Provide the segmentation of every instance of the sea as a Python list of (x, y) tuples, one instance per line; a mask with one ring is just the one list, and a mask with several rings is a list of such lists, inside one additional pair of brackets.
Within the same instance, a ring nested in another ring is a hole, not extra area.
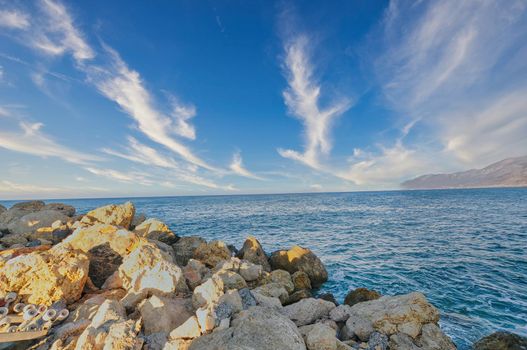
[[(506, 330), (527, 336), (527, 188), (513, 189), (473, 189), (298, 194), (124, 198), (59, 200), (76, 207), (80, 214), (102, 205), (130, 200), (136, 205), (137, 211), (164, 221), (180, 236), (198, 235), (209, 240), (219, 239), (240, 248), (248, 234), (257, 237), (267, 252), (290, 247), (295, 244), (310, 248), (325, 264), (329, 273), (329, 280), (317, 293), (332, 292), (340, 303), (351, 289), (362, 287), (376, 290), (385, 296), (420, 291), (441, 311), (440, 327), (451, 337), (460, 350), (469, 349), (472, 343), (483, 336), (498, 330)], [(3, 201), (7, 207), (13, 203)]]

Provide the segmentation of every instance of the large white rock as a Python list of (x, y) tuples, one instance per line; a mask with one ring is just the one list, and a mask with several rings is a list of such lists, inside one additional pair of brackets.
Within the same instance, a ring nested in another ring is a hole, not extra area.
[(192, 298), (193, 304), (195, 308), (206, 306), (210, 306), (217, 302), (224, 292), (224, 284), (222, 279), (217, 276), (212, 276), (214, 277), (209, 278), (202, 284), (195, 288)]
[(74, 350), (108, 350), (112, 349), (131, 350), (141, 350), (144, 341), (138, 336), (141, 326), (140, 321), (126, 320), (126, 314), (124, 308), (116, 301), (112, 300), (108, 300), (99, 307), (99, 308), (91, 323), (83, 332), (79, 337)]
[(299, 302), (284, 307), (283, 312), (290, 319), (298, 326), (308, 325), (312, 323), (318, 319), (328, 316), (331, 310), (335, 308), (335, 304), (331, 302), (321, 299), (309, 298), (300, 300)]
[(437, 323), (439, 320), (439, 311), (427, 301), (424, 295), (418, 292), (409, 293), (409, 294), (394, 296), (385, 296), (378, 299), (354, 304), (351, 309), (352, 313), (365, 320), (369, 321), (372, 325), (374, 329), (384, 334), (391, 335), (400, 332), (415, 338), (420, 334), (422, 325), (428, 323)]
[(176, 328), (171, 331), (169, 335), (171, 339), (191, 339), (199, 337), (201, 334), (200, 326), (198, 320), (196, 316), (193, 316), (188, 318), (185, 322)]
[(183, 274), (180, 268), (171, 261), (171, 257), (163, 252), (153, 244), (146, 243), (136, 249), (124, 259), (122, 264), (118, 270), (119, 276), (124, 289), (130, 294), (135, 295), (155, 294), (174, 293), (183, 293), (188, 290), (186, 284)]
[(304, 341), (297, 328), (291, 321), (279, 313), (271, 309), (254, 306), (247, 310), (242, 311), (232, 320), (229, 328), (213, 332), (195, 339), (190, 346), (189, 350), (211, 350), (242, 349), (275, 350), (279, 349), (284, 350), (306, 350)]
[(123, 227), (127, 229), (129, 228), (135, 214), (135, 207), (131, 202), (127, 202), (121, 205), (115, 205), (113, 204), (97, 208), (91, 211), (84, 215), (80, 221), (81, 225), (90, 226), (99, 223), (113, 225)]
[(22, 296), (24, 302), (29, 303), (49, 305), (56, 301), (63, 300), (69, 304), (77, 301), (80, 297), (88, 276), (89, 261), (87, 255), (81, 251), (61, 246), (56, 246), (46, 251), (38, 251), (25, 255), (21, 255), (6, 261), (0, 260), (0, 295), (10, 292), (15, 292)]
[(175, 243), (178, 238), (170, 229), (166, 224), (156, 219), (151, 218), (146, 220), (136, 227), (135, 227), (134, 231), (138, 236), (143, 237), (160, 241), (170, 245)]

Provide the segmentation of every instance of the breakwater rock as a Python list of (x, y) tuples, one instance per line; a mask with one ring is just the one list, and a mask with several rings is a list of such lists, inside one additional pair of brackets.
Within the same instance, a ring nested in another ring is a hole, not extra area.
[[(83, 215), (75, 215), (75, 208), (58, 203), (50, 204), (35, 201), (18, 204), (8, 209), (0, 208), (0, 298), (8, 292), (17, 292), (21, 302), (49, 305), (62, 300), (71, 312), (63, 324), (52, 329), (46, 337), (22, 346), (31, 349), (146, 349), (150, 350), (253, 349), (344, 350), (349, 349), (390, 350), (448, 350), (457, 348), (439, 327), (439, 311), (420, 293), (392, 296), (382, 296), (376, 292), (363, 289), (351, 291), (344, 304), (338, 306), (330, 294), (316, 299), (314, 289), (328, 280), (328, 274), (322, 261), (308, 248), (296, 246), (267, 254), (255, 236), (243, 242), (208, 241), (198, 236), (180, 237), (161, 221), (136, 213), (133, 203), (101, 207)], [(240, 251), (227, 243), (236, 243)]]

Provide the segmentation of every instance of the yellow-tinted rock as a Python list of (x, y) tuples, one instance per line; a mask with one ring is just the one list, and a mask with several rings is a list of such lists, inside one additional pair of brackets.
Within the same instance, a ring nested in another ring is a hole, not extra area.
[(128, 229), (134, 217), (135, 213), (135, 207), (131, 202), (127, 202), (121, 205), (115, 205), (113, 204), (94, 209), (86, 214), (80, 221), (82, 225), (86, 226), (93, 225), (99, 223), (120, 226)]

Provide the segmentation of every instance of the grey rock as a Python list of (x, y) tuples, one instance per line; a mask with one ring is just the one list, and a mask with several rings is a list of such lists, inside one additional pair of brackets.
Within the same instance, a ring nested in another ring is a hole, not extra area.
[(257, 302), (254, 296), (248, 288), (243, 288), (238, 291), (242, 300), (242, 305), (243, 309), (247, 309), (251, 307), (252, 306), (256, 306)]
[(76, 210), (73, 206), (64, 204), (62, 203), (51, 203), (46, 205), (41, 209), (44, 210), (53, 210), (61, 212), (64, 215), (69, 217), (73, 217), (75, 214)]
[(307, 298), (293, 304), (284, 307), (283, 312), (286, 316), (294, 322), (297, 326), (301, 326), (310, 324), (319, 319), (323, 317), (327, 317), (330, 311), (336, 307), (333, 303), (324, 300), (311, 298)]
[(500, 332), (496, 332), (484, 337), (476, 342), (473, 346), (473, 350), (527, 350), (527, 338), (513, 333), (501, 331)]
[(246, 260), (258, 265), (261, 265), (264, 271), (270, 272), (271, 268), (269, 264), (268, 259), (259, 241), (253, 236), (249, 236), (244, 243), (243, 246), (240, 250), (237, 255), (241, 259)]
[(344, 301), (344, 305), (345, 304), (352, 306), (360, 302), (375, 300), (381, 297), (380, 293), (376, 291), (361, 287), (350, 291), (346, 296)]
[(250, 350), (254, 349), (263, 350), (307, 350), (304, 341), (296, 326), (288, 319), (276, 311), (258, 306), (254, 306), (237, 314), (231, 323), (231, 327), (223, 330), (213, 332), (195, 339), (190, 345), (189, 350)]
[(387, 336), (378, 332), (373, 332), (370, 336), (368, 342), (368, 346), (367, 350), (388, 350), (389, 340)]
[(370, 321), (363, 318), (359, 316), (351, 315), (346, 322), (346, 327), (348, 331), (348, 334), (354, 334), (362, 341), (367, 342), (370, 337), (370, 335), (375, 331)]
[(282, 269), (288, 271), (289, 273), (293, 273), (297, 271), (303, 271), (308, 275), (312, 285), (315, 289), (328, 280), (328, 274), (326, 268), (319, 258), (309, 249), (298, 246), (294, 246), (289, 250), (282, 250), (273, 252), (269, 260), (272, 269)]
[(124, 259), (115, 251), (111, 248), (109, 242), (92, 248), (88, 252), (90, 262), (89, 269), (89, 276), (91, 280), (96, 287), (100, 288), (108, 278), (118, 269)]
[(436, 324), (431, 323), (423, 325), (420, 337), (418, 338), (416, 342), (422, 349), (427, 350), (455, 350), (456, 347), (450, 338), (443, 333), (439, 327)]
[(185, 237), (182, 237), (174, 244), (172, 246), (174, 250), (177, 265), (182, 266), (187, 265), (188, 261), (193, 257), (196, 250), (202, 243), (206, 243), (206, 240), (200, 237), (196, 236), (189, 236)]
[(8, 230), (13, 234), (24, 234), (33, 233), (37, 231), (37, 229), (45, 227), (50, 227), (55, 221), (59, 221), (63, 223), (67, 222), (70, 218), (59, 211), (51, 210), (43, 210), (27, 214), (16, 220), (11, 221), (7, 226)]

